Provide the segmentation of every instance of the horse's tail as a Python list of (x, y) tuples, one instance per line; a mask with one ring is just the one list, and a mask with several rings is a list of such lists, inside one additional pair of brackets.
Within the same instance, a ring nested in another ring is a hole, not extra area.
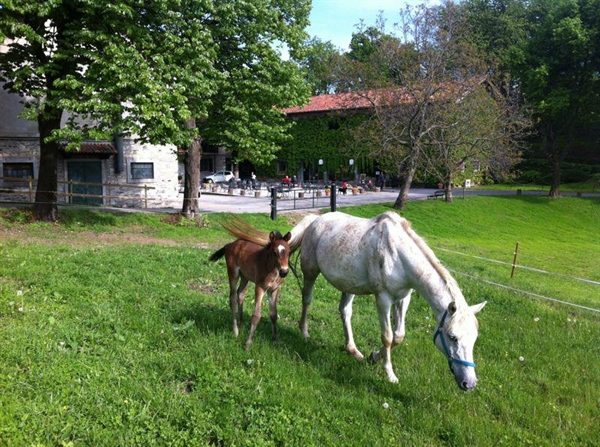
[(225, 250), (227, 246), (227, 244), (220, 249), (218, 250), (209, 257), (209, 260), (215, 262), (222, 258), (225, 254)]
[(292, 253), (297, 250), (300, 246), (306, 230), (320, 215), (314, 214), (309, 214), (302, 219), (290, 232), (292, 236), (288, 243), (289, 243), (290, 251)]

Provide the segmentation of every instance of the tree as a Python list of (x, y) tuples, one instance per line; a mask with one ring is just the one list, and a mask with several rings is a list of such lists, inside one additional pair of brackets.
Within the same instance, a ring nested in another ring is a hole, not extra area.
[[(303, 103), (308, 99), (309, 91), (296, 61), (305, 56), (303, 43), (307, 39), (304, 29), (308, 24), (310, 5), (309, 0), (273, 0), (264, 2), (216, 2), (210, 15), (200, 15), (215, 45), (214, 66), (221, 75), (214, 81), (214, 92), (206, 103), (206, 115), (196, 122), (197, 134), (214, 145), (220, 145), (233, 150), (236, 162), (246, 159), (258, 165), (267, 164), (274, 160), (282, 142), (288, 137), (287, 131), (292, 124), (285, 119), (282, 109)], [(199, 168), (201, 154), (199, 140), (188, 147), (185, 156), (184, 200), (183, 214), (190, 216), (198, 212), (198, 189), (200, 181)], [(291, 58), (285, 61), (280, 54), (282, 45)]]
[(555, 198), (560, 197), (561, 166), (572, 145), (576, 125), (591, 119), (600, 112), (600, 11), (600, 0), (561, 0), (557, 1), (537, 0), (529, 3), (528, 11), (527, 38), (512, 47), (511, 59), (513, 72), (519, 82), (524, 98), (533, 110), (537, 128), (542, 138), (543, 149), (552, 167), (552, 177), (549, 196)]
[[(274, 42), (289, 46), (291, 57), (299, 57), (310, 6), (308, 0), (273, 0), (265, 2), (192, 0), (161, 0), (148, 3), (129, 0), (104, 3), (70, 1), (59, 3), (48, 0), (35, 2), (16, 0), (4, 4), (0, 21), (0, 32), (12, 40), (8, 53), (0, 55), (0, 75), (5, 87), (27, 100), (26, 117), (37, 119), (40, 132), (40, 169), (34, 211), (41, 220), (56, 220), (57, 165), (60, 142), (69, 142), (68, 148), (75, 149), (83, 139), (110, 139), (115, 134), (135, 135), (140, 141), (187, 147), (186, 166), (199, 165), (201, 137), (237, 149), (240, 157), (265, 161), (273, 158), (277, 141), (284, 137), (283, 115), (275, 107), (294, 105), (306, 96), (294, 61), (281, 61)], [(186, 177), (184, 210), (197, 211), (199, 169)], [(70, 117), (62, 129), (59, 125), (64, 114)]]
[(436, 107), (435, 128), (431, 133), (423, 149), (423, 165), (428, 172), (434, 175), (437, 181), (444, 185), (446, 202), (451, 202), (453, 197), (452, 185), (460, 184), (467, 178), (474, 180), (482, 180), (484, 176), (491, 175), (504, 178), (520, 157), (520, 138), (529, 124), (529, 120), (519, 112), (495, 86), (487, 80), (471, 86), (470, 91), (465, 91), (460, 100), (456, 101), (454, 95), (449, 102), (440, 98)]
[(335, 47), (330, 41), (323, 41), (317, 37), (313, 37), (305, 42), (305, 57), (299, 61), (300, 66), (304, 72), (304, 76), (311, 88), (311, 93), (313, 96), (327, 94), (331, 94), (337, 92), (336, 69), (343, 61), (343, 57), (340, 50)]
[[(220, 76), (213, 66), (214, 51), (209, 32), (197, 18), (188, 14), (191, 6), (206, 3), (164, 0), (146, 3), (129, 0), (120, 0), (109, 4), (93, 2), (16, 1), (4, 2), (0, 23), (0, 29), (11, 41), (8, 52), (0, 56), (0, 75), (6, 89), (22, 96), (26, 101), (25, 117), (37, 120), (40, 134), (40, 168), (34, 208), (35, 213), (41, 220), (55, 220), (57, 209), (57, 166), (60, 142), (68, 142), (68, 149), (76, 149), (83, 139), (110, 139), (117, 133), (135, 135), (142, 141), (183, 144), (194, 136), (195, 129), (185, 130), (183, 124), (192, 116), (206, 115), (206, 103), (188, 101), (188, 92), (202, 92), (208, 96), (214, 89), (211, 80)], [(61, 128), (62, 115), (68, 116), (65, 126)]]
[[(424, 165), (444, 170), (443, 174), (437, 173), (449, 187), (453, 173), (465, 160), (481, 155), (484, 151), (482, 145), (490, 139), (480, 137), (486, 133), (501, 138), (500, 134), (484, 127), (480, 116), (475, 115), (467, 97), (480, 91), (477, 87), (487, 79), (488, 67), (472, 42), (467, 28), (459, 9), (450, 2), (438, 7), (407, 8), (401, 14), (400, 39), (387, 39), (372, 52), (359, 75), (353, 77), (361, 80), (361, 86), (355, 93), (369, 100), (375, 112), (369, 126), (377, 128), (380, 135), (378, 149), (370, 153), (399, 174), (402, 188), (393, 207), (400, 209), (404, 206), (414, 177), (418, 169)], [(508, 109), (503, 109), (501, 113), (494, 113), (495, 120), (504, 117), (509, 120)], [(507, 124), (488, 120), (487, 126), (501, 126)], [(372, 135), (376, 132), (360, 130), (362, 135)], [(505, 145), (497, 144), (497, 148), (507, 149)], [(474, 134), (473, 129), (478, 129), (478, 135)], [(447, 163), (438, 164), (445, 159)]]

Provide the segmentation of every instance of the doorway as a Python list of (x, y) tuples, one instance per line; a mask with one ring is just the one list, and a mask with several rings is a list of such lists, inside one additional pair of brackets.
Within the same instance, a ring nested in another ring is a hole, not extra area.
[[(67, 163), (68, 177), (68, 181), (90, 183), (102, 183), (102, 165), (100, 161), (71, 161)], [(69, 192), (77, 195), (71, 196), (71, 203), (75, 204), (94, 205), (103, 205), (103, 200), (102, 196), (103, 190), (102, 185), (72, 184)]]

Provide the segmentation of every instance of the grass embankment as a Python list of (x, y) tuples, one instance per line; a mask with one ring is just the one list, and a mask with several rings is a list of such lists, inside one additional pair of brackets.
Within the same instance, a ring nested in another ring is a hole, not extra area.
[[(188, 223), (173, 225), (173, 216), (123, 215), (71, 211), (62, 215), (60, 224), (25, 223), (26, 215), (0, 209), (0, 445), (317, 445), (597, 445), (600, 441), (600, 325), (597, 313), (542, 300), (484, 283), (479, 278), (591, 307), (600, 308), (599, 286), (571, 279), (577, 277), (600, 282), (599, 200), (524, 197), (472, 197), (449, 205), (439, 201), (410, 202), (403, 213), (455, 274), (469, 302), (489, 301), (479, 316), (480, 336), (475, 348), (479, 385), (473, 393), (459, 391), (443, 357), (431, 341), (435, 323), (426, 302), (415, 295), (407, 320), (407, 341), (392, 352), (399, 385), (388, 384), (380, 366), (357, 362), (343, 351), (343, 333), (337, 310), (338, 293), (320, 279), (310, 315), (311, 339), (303, 340), (296, 325), (300, 311), (300, 291), (292, 277), (284, 286), (280, 308), (280, 343), (274, 344), (265, 310), (250, 352), (243, 348), (249, 325), (247, 317), (238, 340), (232, 336), (225, 266), (206, 261), (211, 252), (229, 239), (216, 223), (223, 215), (206, 215), (208, 226), (200, 228)], [(355, 299), (354, 329), (357, 342), (366, 354), (379, 346), (379, 328), (372, 298)], [(552, 275), (520, 270), (510, 280), (510, 266), (479, 258), (511, 262), (516, 241), (520, 243), (519, 264), (543, 269)], [(263, 230), (291, 228), (292, 222), (284, 215), (274, 224), (266, 216), (242, 216)], [(389, 209), (376, 205), (345, 210), (369, 217)]]

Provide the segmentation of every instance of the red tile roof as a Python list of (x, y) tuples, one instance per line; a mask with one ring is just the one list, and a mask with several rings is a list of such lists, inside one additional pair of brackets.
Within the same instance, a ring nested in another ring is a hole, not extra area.
[[(359, 92), (341, 93), (335, 94), (314, 96), (310, 99), (309, 103), (303, 106), (288, 108), (282, 110), (287, 114), (300, 114), (321, 113), (339, 111), (364, 110), (379, 106), (403, 104), (407, 104), (415, 101), (415, 95), (420, 97), (421, 93), (417, 90), (411, 90), (400, 87), (395, 88), (371, 90)], [(474, 87), (485, 81), (485, 78), (474, 78), (470, 82), (453, 84), (453, 83), (440, 84), (432, 94), (432, 98), (444, 98), (447, 94), (467, 93)]]
[(289, 108), (282, 110), (287, 114), (327, 112), (342, 110), (349, 110), (366, 109), (373, 106), (369, 100), (354, 93), (338, 93), (340, 94), (321, 95), (311, 97), (309, 103), (303, 106)]
[(66, 144), (61, 144), (61, 149), (65, 152), (72, 154), (102, 155), (114, 155), (118, 153), (113, 143), (105, 141), (100, 142), (82, 142), (79, 150), (74, 150), (66, 151)]

